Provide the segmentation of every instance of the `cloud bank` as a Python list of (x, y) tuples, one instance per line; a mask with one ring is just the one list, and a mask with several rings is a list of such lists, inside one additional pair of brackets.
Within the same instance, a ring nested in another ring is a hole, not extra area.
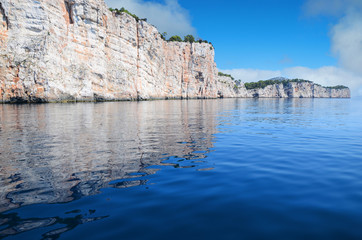
[(123, 7), (135, 14), (141, 18), (147, 18), (148, 22), (154, 25), (158, 28), (160, 32), (167, 32), (169, 37), (173, 35), (177, 35), (184, 36), (188, 34), (192, 34), (196, 35), (196, 29), (192, 26), (190, 17), (188, 11), (180, 6), (177, 0), (165, 0), (161, 3), (142, 0), (106, 0), (107, 6), (114, 8), (119, 8), (119, 9)]
[(362, 14), (355, 11), (352, 11), (340, 20), (339, 23), (332, 28), (331, 33), (332, 51), (336, 56), (339, 60), (340, 65), (345, 68), (351, 71), (362, 74)]
[(331, 27), (330, 33), (331, 47), (331, 51), (338, 60), (340, 66), (325, 66), (320, 68), (314, 69), (299, 66), (299, 67), (288, 68), (277, 71), (272, 71), (253, 69), (242, 69), (220, 70), (222, 71), (231, 74), (236, 78), (246, 82), (262, 80), (281, 76), (291, 78), (301, 78), (311, 80), (324, 86), (339, 85), (345, 85), (351, 88), (352, 94), (362, 96), (362, 0), (307, 0), (303, 8), (305, 15), (311, 17), (322, 15), (327, 16), (337, 17), (337, 23)]

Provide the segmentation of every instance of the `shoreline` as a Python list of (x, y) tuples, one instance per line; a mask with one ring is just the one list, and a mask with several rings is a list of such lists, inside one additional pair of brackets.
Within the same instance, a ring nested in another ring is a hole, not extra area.
[(337, 97), (339, 98), (333, 97), (224, 97), (222, 98), (159, 98), (143, 99), (139, 100), (135, 99), (129, 100), (130, 99), (108, 100), (71, 100), (49, 101), (14, 101), (0, 102), (1, 105), (23, 105), (30, 104), (28, 105), (49, 104), (60, 104), (58, 103), (64, 104), (87, 103), (106, 103), (129, 102), (143, 102), (173, 100), (180, 100), (184, 101), (193, 100), (210, 100), (233, 99), (256, 99), (254, 100), (261, 99), (286, 99), (290, 100), (295, 99), (352, 99), (352, 97)]

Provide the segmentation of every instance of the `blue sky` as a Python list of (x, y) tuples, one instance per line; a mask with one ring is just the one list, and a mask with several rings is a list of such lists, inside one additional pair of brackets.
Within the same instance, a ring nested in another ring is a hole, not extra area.
[(162, 32), (167, 31), (169, 37), (176, 34), (183, 36), (189, 33), (212, 42), (215, 48), (215, 60), (219, 69), (232, 74), (238, 79), (245, 81), (253, 81), (278, 76), (305, 78), (326, 85), (333, 85), (342, 84), (350, 86), (356, 94), (362, 94), (362, 0), (241, 0), (237, 1), (173, 0), (106, 0), (108, 5), (114, 7), (125, 7), (141, 17), (146, 17)]
[(327, 64), (332, 65), (336, 65), (336, 59), (330, 54), (330, 43), (328, 34), (330, 26), (330, 20), (323, 17), (311, 19), (304, 14), (303, 9), (304, 0), (273, 0), (275, 1), (265, 0), (233, 1), (226, 2), (220, 1), (195, 1), (185, 0), (179, 3), (184, 7), (189, 10), (192, 20), (193, 25), (197, 30), (198, 35), (202, 38), (210, 39), (214, 44), (216, 49), (216, 60), (219, 67), (223, 69), (236, 68), (257, 68), (275, 70), (296, 65), (302, 65), (308, 67), (320, 67)]

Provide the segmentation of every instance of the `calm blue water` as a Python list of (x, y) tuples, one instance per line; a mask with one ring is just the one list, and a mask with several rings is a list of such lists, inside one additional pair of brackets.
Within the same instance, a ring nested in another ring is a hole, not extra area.
[(21, 105), (0, 105), (0, 239), (225, 239), (362, 239), (362, 100), (352, 99), (225, 99), (221, 100), (207, 100), (100, 103)]

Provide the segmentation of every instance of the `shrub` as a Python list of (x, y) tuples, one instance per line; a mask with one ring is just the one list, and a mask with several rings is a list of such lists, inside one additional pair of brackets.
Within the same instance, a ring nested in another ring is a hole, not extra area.
[(313, 83), (312, 81), (301, 79), (286, 79), (284, 80), (261, 80), (257, 82), (253, 82), (247, 83), (244, 84), (246, 89), (253, 89), (260, 88), (264, 88), (267, 86), (277, 84), (283, 84), (284, 88), (285, 87), (290, 83), (294, 82), (295, 83), (303, 83), (301, 82)]
[(336, 85), (338, 86), (327, 87), (325, 88), (332, 89), (345, 89), (349, 88), (343, 85)]
[(193, 35), (186, 35), (184, 38), (184, 42), (194, 43), (195, 41), (195, 39)]
[(116, 12), (114, 13), (119, 14), (123, 13), (123, 12), (128, 14), (134, 18), (136, 18), (134, 19), (138, 22), (139, 21), (147, 21), (147, 18), (141, 19), (137, 16), (136, 15), (129, 12), (129, 11), (122, 7), (121, 9), (116, 9), (118, 8), (112, 9), (114, 8), (110, 8), (108, 9), (112, 12)]
[(161, 39), (166, 40), (167, 32), (163, 32), (162, 35), (160, 32)]
[(230, 77), (233, 81), (234, 79), (230, 74), (226, 74), (221, 72), (218, 72), (218, 76)]
[[(200, 43), (209, 43), (208, 41), (206, 40), (198, 39), (197, 41)], [(210, 41), (210, 45), (211, 43)]]
[(172, 36), (169, 40), (169, 41), (174, 42), (182, 42), (182, 40), (180, 36), (176, 35), (174, 36)]

